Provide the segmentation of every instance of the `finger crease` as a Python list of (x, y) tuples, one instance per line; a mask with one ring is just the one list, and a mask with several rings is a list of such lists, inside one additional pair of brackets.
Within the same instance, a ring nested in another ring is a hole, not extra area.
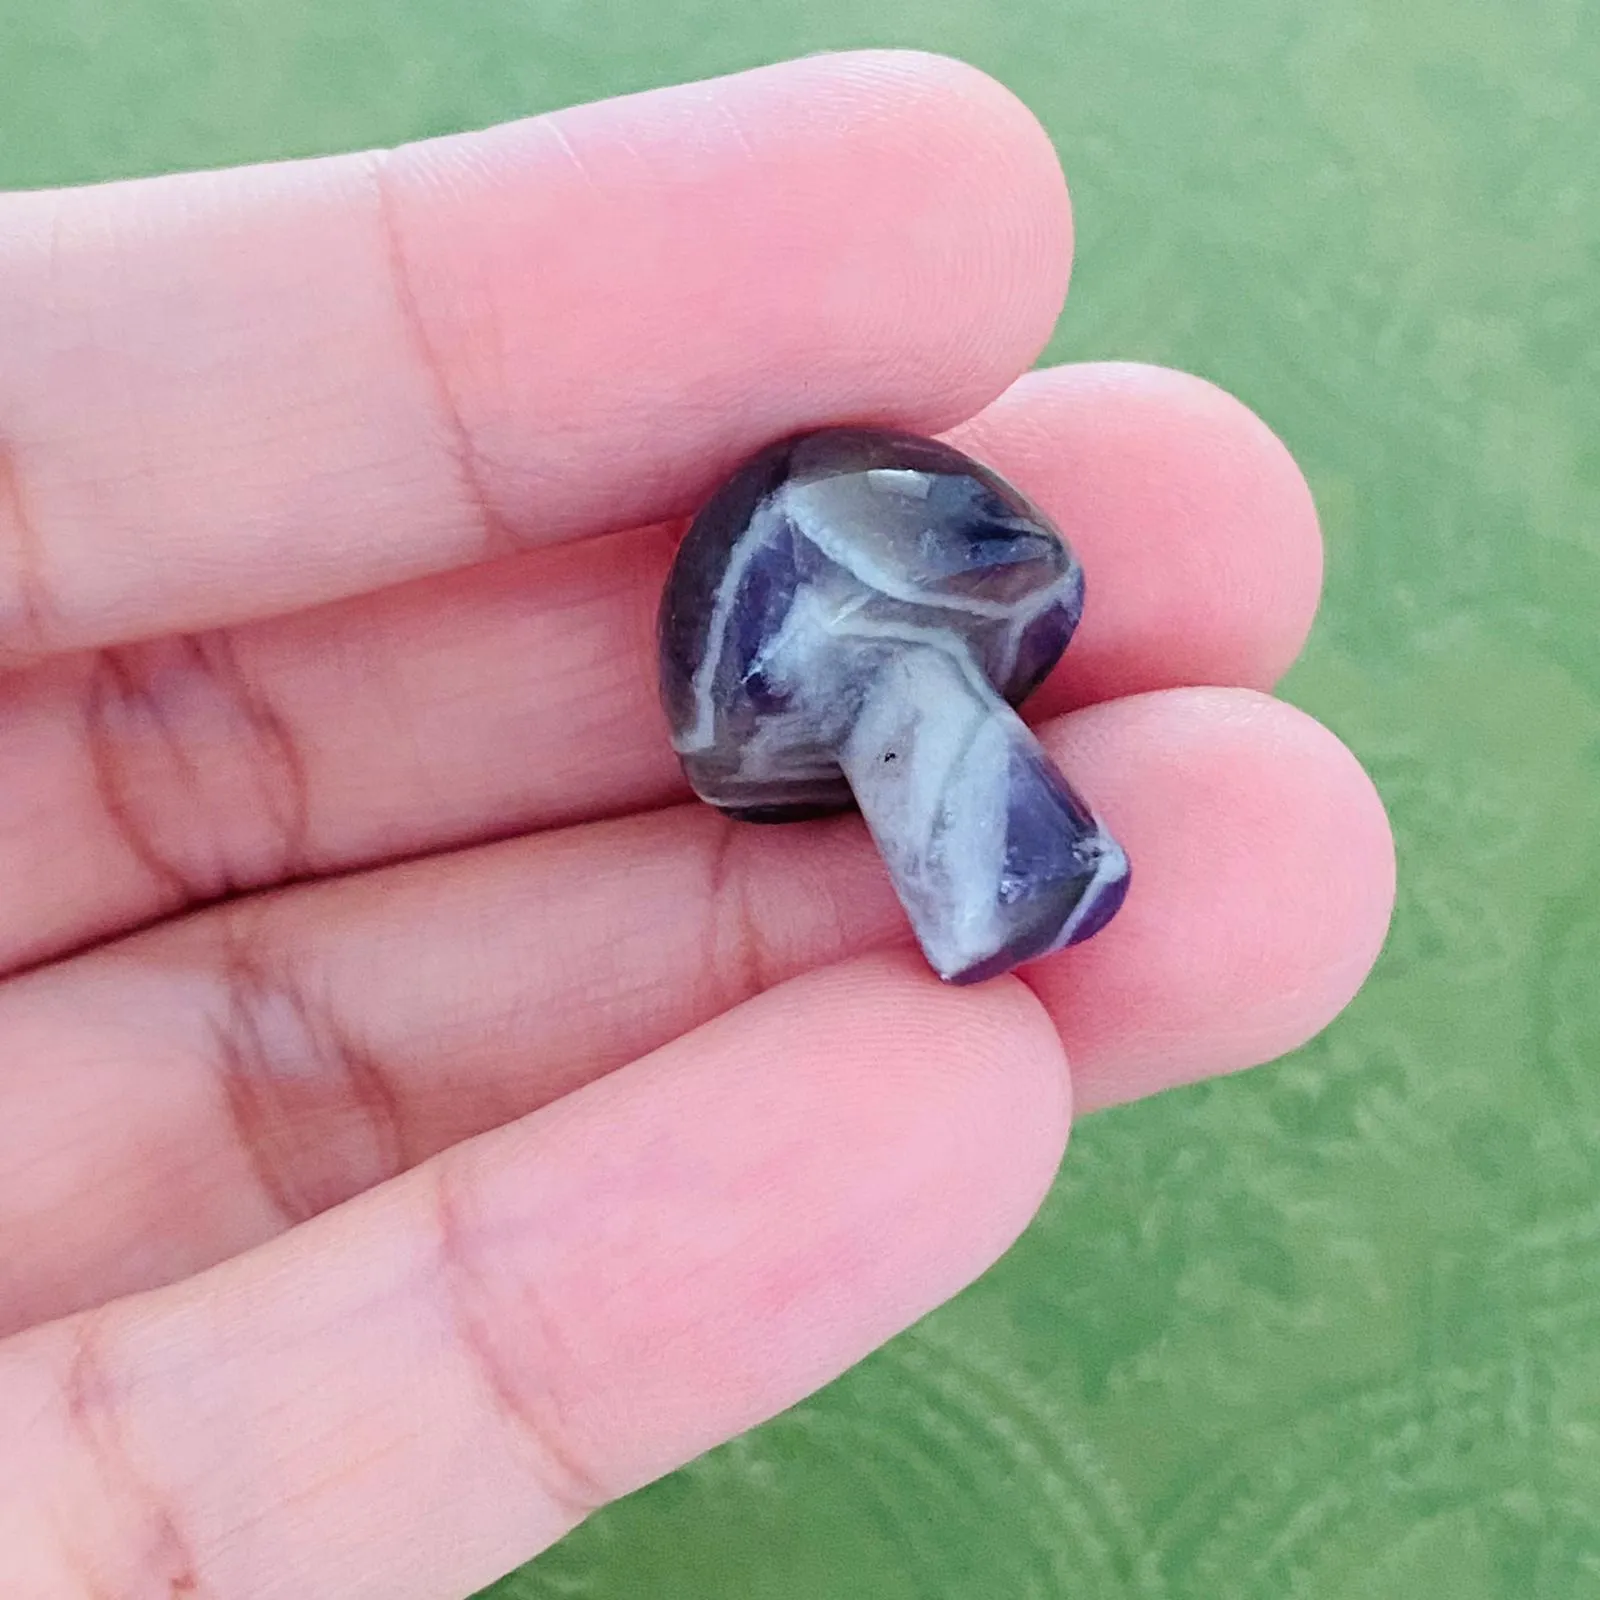
[(721, 1010), (750, 998), (772, 985), (773, 977), (765, 932), (749, 895), (749, 878), (742, 855), (739, 823), (718, 817), (710, 837), (706, 854), (707, 969), (720, 989)]
[(248, 912), (223, 918), (220, 955), (222, 1005), (211, 1026), (215, 1067), (231, 1129), (263, 1192), (286, 1222), (294, 1225), (404, 1171), (414, 1160), (402, 1099), (374, 1054), (351, 1037), (329, 1006), (313, 1004), (292, 972), (268, 959)]
[(483, 482), (480, 463), (454, 389), (419, 302), (410, 261), (397, 217), (388, 166), (389, 152), (377, 150), (367, 158), (374, 191), (382, 254), (395, 306), (410, 345), (432, 389), (461, 494), (470, 508), (479, 530), (482, 560), (504, 555), (520, 547), (494, 508)]
[(30, 513), (24, 493), (16, 448), (5, 439), (0, 437), (0, 542), (9, 549), (11, 570), (8, 596), (0, 592), (0, 638), (7, 654), (28, 660), (48, 651), (54, 631), (52, 624), (60, 613), (46, 577), (44, 544), (39, 528)]
[(63, 1409), (69, 1432), (85, 1455), (110, 1507), (131, 1516), (127, 1555), (118, 1559), (129, 1580), (109, 1585), (99, 1571), (87, 1580), (93, 1594), (145, 1595), (158, 1592), (172, 1600), (196, 1600), (202, 1593), (191, 1542), (186, 1538), (173, 1506), (142, 1471), (128, 1442), (124, 1395), (103, 1350), (101, 1315), (91, 1312), (78, 1320), (62, 1387)]
[(88, 676), (84, 709), (85, 740), (102, 808), (126, 849), (162, 887), (171, 910), (185, 909), (242, 890), (303, 876), (309, 868), (309, 799), (305, 756), (287, 720), (243, 672), (228, 634), (217, 632), (105, 649), (97, 654)]
[[(570, 1446), (558, 1369), (572, 1364), (549, 1309), (526, 1281), (519, 1281), (514, 1317), (505, 1295), (490, 1291), (490, 1274), (480, 1263), (461, 1183), (449, 1159), (439, 1161), (434, 1192), (438, 1235), (439, 1274), (455, 1338), (477, 1376), (494, 1409), (530, 1449), (538, 1485), (559, 1514), (574, 1527), (615, 1496)], [(518, 1380), (518, 1371), (534, 1375), (534, 1384)]]

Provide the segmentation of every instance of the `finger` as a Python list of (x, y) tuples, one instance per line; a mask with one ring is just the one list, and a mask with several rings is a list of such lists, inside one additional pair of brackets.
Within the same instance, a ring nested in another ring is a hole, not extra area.
[(974, 411), (1029, 364), (1048, 335), (1064, 292), (1071, 228), (1059, 168), (1044, 132), (1012, 96), (971, 67), (910, 53), (829, 56), (605, 103), (397, 151), (0, 199), (0, 649), (53, 651), (216, 625), (373, 588), (526, 543), (545, 543), (678, 513), (745, 451), (805, 424), (860, 416), (942, 427)]
[[(11, 1327), (193, 1271), (330, 1206), (459, 1140), (558, 1098), (790, 975), (907, 937), (903, 917), (856, 819), (774, 829), (732, 825), (695, 806), (535, 838), (291, 892), (174, 924), (0, 990), (0, 1035), (15, 1066), (0, 1080), (0, 1321)], [(1048, 748), (1097, 795), (1134, 861), (1134, 889), (1116, 922), (1093, 942), (1026, 970), (1068, 1048), (1084, 1109), (1264, 1060), (1295, 1046), (1326, 1023), (1358, 987), (1382, 940), (1392, 889), (1392, 858), (1382, 810), (1362, 772), (1332, 736), (1289, 707), (1242, 691), (1194, 690), (1108, 703), (1045, 728)]]
[(1097, 363), (1029, 374), (955, 434), (958, 442), (1025, 486), (1037, 485), (1044, 506), (1082, 557), (1088, 576), (1086, 616), (1066, 658), (1029, 704), (1038, 715), (1148, 690), (1201, 684), (1270, 689), (1297, 658), (1314, 618), (1322, 583), (1322, 543), (1310, 490), (1287, 449), (1261, 420), (1232, 396), (1189, 374), (1134, 363)]
[[(222, 635), (58, 662), (0, 693), (0, 763), (14, 776), (0, 795), (0, 880), (9, 886), (0, 960), (30, 961), (224, 892), (668, 801), (685, 793), (657, 703), (654, 616), (675, 533), (662, 527), (524, 558)], [(1086, 700), (1193, 681), (1267, 688), (1296, 654), (1315, 609), (1321, 558), (1315, 515), (1303, 480), (1280, 442), (1244, 407), (1202, 381), (1153, 368), (1086, 366), (1030, 374), (955, 436), (1025, 488), (1070, 534), (1090, 573), (1088, 617), (1066, 660), (1033, 703), (1044, 713)]]
[(0, 1413), (30, 1416), (29, 1447), (1, 1465), (0, 1540), (25, 1592), (50, 1600), (88, 1593), (192, 1592), (258, 1600), (318, 1593), (423, 1600), (474, 1589), (559, 1537), (596, 1504), (629, 1491), (791, 1404), (971, 1280), (1006, 1247), (1030, 1217), (1055, 1172), (1068, 1123), (1064, 1062), (1048, 1017), (1012, 979), (959, 995), (902, 959), (855, 963), (782, 986), (550, 1110), (450, 1153), (278, 1243), (189, 1284), (49, 1328), (0, 1348)]

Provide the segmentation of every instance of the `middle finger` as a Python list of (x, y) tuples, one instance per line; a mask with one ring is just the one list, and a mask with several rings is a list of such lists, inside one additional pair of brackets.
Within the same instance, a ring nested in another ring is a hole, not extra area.
[[(668, 802), (684, 793), (655, 696), (654, 612), (676, 531), (658, 527), (561, 548), (250, 627), (71, 658), (16, 676), (0, 689), (0, 879), (7, 887), (0, 970), (39, 960), (223, 894)], [(1309, 493), (1285, 449), (1250, 412), (1211, 386), (1169, 371), (1124, 365), (1069, 367), (1033, 374), (951, 437), (997, 467), (1054, 516), (1082, 554), (1089, 577), (1089, 613), (1065, 664), (1029, 708), (1040, 714), (1125, 693), (1198, 682), (1268, 688), (1297, 652), (1316, 605), (1321, 553)]]

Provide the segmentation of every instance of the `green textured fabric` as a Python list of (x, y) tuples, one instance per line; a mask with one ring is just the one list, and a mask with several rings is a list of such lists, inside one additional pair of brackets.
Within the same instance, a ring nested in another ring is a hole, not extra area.
[(1584, 0), (889, 0), (780, 7), (739, 0), (0, 0), (0, 183), (63, 181), (373, 144), (835, 45), (905, 42), (967, 56), (1013, 85), (1052, 128), (1075, 184), (1081, 264), (1052, 358), (1130, 355), (1194, 368), (1242, 394), (1287, 438), (1312, 477), (1330, 542), (1329, 599), (1290, 694), (1338, 728), (1376, 772), (1402, 841), (1401, 909), (1379, 973), (1344, 1021), (1285, 1065), (1087, 1120), (1038, 1225), (981, 1284), (808, 1405), (607, 1513), (493, 1594), (614, 1600), (1055, 1599), (1555, 1600), (1600, 1594), (1600, 213), (1600, 10)]

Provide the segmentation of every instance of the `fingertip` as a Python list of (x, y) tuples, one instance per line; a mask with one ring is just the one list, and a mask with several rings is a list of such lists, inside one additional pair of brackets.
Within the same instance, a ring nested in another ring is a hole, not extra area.
[[(911, 49), (882, 49), (822, 54), (741, 76), (770, 79), (800, 99), (798, 73), (815, 72), (818, 103), (841, 102), (859, 122), (856, 164), (872, 159), (872, 141), (880, 139), (906, 167), (906, 182), (943, 202), (924, 221), (896, 231), (901, 274), (918, 292), (881, 304), (883, 331), (908, 363), (902, 400), (865, 404), (860, 420), (882, 420), (936, 431), (962, 421), (992, 400), (1037, 359), (1053, 332), (1067, 293), (1073, 254), (1073, 219), (1065, 176), (1055, 144), (1035, 113), (1013, 90), (986, 72), (955, 57)], [(942, 287), (958, 285), (964, 303), (949, 303)]]
[(1107, 374), (1109, 379), (1143, 387), (1169, 407), (1197, 486), (1215, 515), (1238, 530), (1235, 539), (1218, 551), (1234, 604), (1216, 607), (1219, 627), (1203, 644), (1215, 659), (1249, 659), (1253, 670), (1241, 686), (1270, 690), (1298, 657), (1312, 628), (1321, 598), (1324, 552), (1318, 513), (1307, 479), (1283, 440), (1249, 405), (1209, 380), (1173, 369), (1130, 364)]
[(1060, 1026), (1073, 1066), (1081, 1109), (1116, 1103), (1194, 1079), (1263, 1063), (1297, 1047), (1325, 1027), (1357, 993), (1382, 948), (1393, 903), (1395, 868), (1392, 838), (1381, 799), (1357, 760), (1334, 735), (1297, 709), (1248, 690), (1190, 689), (1154, 694), (1087, 710), (1044, 736), (1098, 803), (1135, 863), (1133, 888), (1119, 918), (1092, 943), (1031, 970), (1028, 979)]
[(878, 78), (906, 100), (908, 110), (918, 95), (917, 126), (911, 130), (946, 170), (946, 178), (964, 184), (979, 215), (1002, 197), (1011, 203), (993, 242), (996, 268), (1023, 269), (1028, 292), (1013, 332), (1017, 370), (1028, 368), (1048, 341), (1065, 300), (1073, 258), (1074, 224), (1069, 188), (1058, 148), (1036, 112), (1009, 85), (970, 63), (944, 54), (906, 49), (860, 51), (833, 59), (857, 64), (864, 77)]
[(1034, 710), (1046, 714), (1150, 689), (1212, 683), (1269, 689), (1297, 657), (1315, 617), (1322, 581), (1322, 543), (1311, 490), (1286, 447), (1253, 410), (1206, 380), (1170, 369), (1133, 363), (1089, 363), (1028, 374), (961, 436), (963, 442), (1037, 498), (1075, 547), (1088, 574), (1085, 619), (1066, 658), (1037, 696)]

